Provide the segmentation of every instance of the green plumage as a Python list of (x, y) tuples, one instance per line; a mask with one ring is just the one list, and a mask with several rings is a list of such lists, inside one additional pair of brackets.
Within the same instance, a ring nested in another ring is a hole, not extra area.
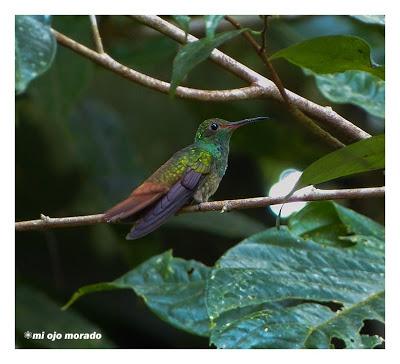
[(228, 160), (230, 139), (234, 130), (241, 126), (264, 118), (248, 119), (233, 123), (220, 119), (209, 119), (200, 124), (196, 134), (194, 143), (176, 153), (144, 182), (130, 193), (127, 198), (105, 212), (105, 220), (109, 222), (124, 221), (135, 221), (135, 225), (126, 239), (136, 239), (146, 235), (160, 226), (183, 206), (193, 200), (200, 202), (205, 202), (215, 193), (226, 171)]
[[(215, 193), (218, 188), (220, 182), (225, 173), (227, 167), (229, 151), (229, 142), (233, 130), (227, 126), (233, 124), (220, 119), (210, 119), (203, 122), (199, 127), (193, 144), (177, 152), (147, 180), (169, 186), (174, 185), (184, 174), (189, 168), (206, 176), (199, 185), (194, 195), (194, 199), (198, 202), (205, 202)], [(218, 126), (217, 130), (212, 130), (209, 126), (213, 124)]]

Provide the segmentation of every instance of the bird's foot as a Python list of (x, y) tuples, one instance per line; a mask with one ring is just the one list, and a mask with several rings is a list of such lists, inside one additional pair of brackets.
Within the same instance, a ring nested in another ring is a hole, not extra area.
[(228, 202), (224, 203), (224, 204), (220, 212), (221, 213), (229, 212), (231, 208), (230, 209), (230, 205), (229, 202)]

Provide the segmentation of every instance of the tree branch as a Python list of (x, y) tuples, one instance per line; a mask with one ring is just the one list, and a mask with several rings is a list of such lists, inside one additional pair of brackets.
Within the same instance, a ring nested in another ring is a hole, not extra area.
[[(286, 89), (285, 91), (293, 104), (313, 118), (329, 126), (343, 135), (350, 141), (355, 141), (368, 138), (370, 135), (335, 112), (329, 107), (321, 106)], [(214, 49), (209, 58), (215, 63), (221, 66), (235, 75), (248, 82), (260, 86), (262, 90), (262, 97), (271, 97), (283, 102), (284, 101), (278, 89), (273, 82), (218, 50)], [(132, 15), (130, 17), (156, 30), (180, 43), (185, 43), (186, 39), (185, 32), (179, 28), (157, 16), (149, 15)], [(189, 34), (187, 38), (187, 42), (195, 42), (198, 38)]]
[[(254, 49), (268, 69), (271, 73), (272, 79), (279, 91), (284, 102), (287, 106), (289, 111), (295, 118), (298, 121), (310, 130), (314, 134), (322, 139), (330, 145), (337, 149), (344, 147), (345, 145), (315, 123), (311, 118), (306, 115), (290, 101), (282, 82), (278, 74), (269, 59), (266, 50), (267, 17), (264, 15), (264, 27), (262, 33), (262, 45), (259, 45), (250, 32), (244, 31), (242, 35)], [(241, 24), (233, 18), (229, 16), (223, 17), (237, 29), (242, 29)]]
[[(264, 77), (216, 49), (211, 54), (210, 59), (245, 80), (251, 83), (251, 86), (228, 90), (202, 90), (184, 87), (178, 87), (175, 94), (179, 97), (207, 101), (224, 101), (239, 100), (263, 97), (273, 97), (283, 102), (281, 94), (273, 82)], [(53, 29), (54, 34), (59, 44), (67, 47), (79, 54), (112, 71), (127, 79), (163, 93), (168, 93), (170, 84), (140, 73), (121, 64), (105, 53), (101, 54), (94, 51), (60, 33)], [(333, 111), (331, 107), (324, 107), (314, 103), (290, 91), (286, 90), (293, 104), (319, 121), (328, 125), (343, 135), (351, 142), (370, 137), (370, 135)], [(173, 25), (156, 16), (130, 16), (181, 43), (185, 43), (186, 39), (185, 32)], [(189, 34), (187, 41), (192, 42), (198, 39)]]
[(89, 15), (91, 23), (94, 41), (95, 41), (97, 52), (101, 54), (105, 53), (104, 50), (100, 34), (97, 23), (96, 16), (94, 15)]
[[(168, 94), (169, 93), (170, 83), (165, 82), (136, 71), (118, 62), (106, 53), (101, 54), (79, 43), (52, 28), (52, 31), (58, 43), (91, 60), (101, 66), (127, 79), (157, 91)], [(226, 90), (205, 90), (183, 87), (179, 86), (176, 91), (176, 95), (182, 98), (199, 100), (204, 101), (221, 101), (240, 100), (253, 98), (261, 96), (263, 92), (261, 88), (255, 85), (246, 87)]]
[[(320, 190), (315, 188), (310, 191), (305, 192), (299, 191), (287, 199), (286, 203), (301, 201), (336, 200), (339, 199), (354, 199), (378, 197), (384, 197), (386, 187), (363, 188), (334, 190)], [(286, 196), (278, 197), (261, 197), (231, 200), (213, 201), (185, 207), (179, 213), (217, 211), (225, 212), (228, 211), (242, 209), (259, 208), (284, 203)], [(22, 231), (82, 226), (104, 223), (104, 214), (98, 214), (94, 215), (78, 216), (73, 217), (53, 218), (41, 215), (41, 219), (28, 221), (15, 222), (15, 231)]]

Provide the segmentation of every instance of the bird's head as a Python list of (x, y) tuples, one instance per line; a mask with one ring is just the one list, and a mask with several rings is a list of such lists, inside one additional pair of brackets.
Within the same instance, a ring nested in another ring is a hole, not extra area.
[(221, 119), (216, 118), (208, 119), (204, 121), (199, 125), (195, 138), (195, 142), (203, 141), (212, 143), (219, 142), (229, 141), (230, 137), (235, 130), (244, 125), (256, 122), (261, 120), (268, 119), (268, 117), (256, 117), (235, 122), (231, 122)]

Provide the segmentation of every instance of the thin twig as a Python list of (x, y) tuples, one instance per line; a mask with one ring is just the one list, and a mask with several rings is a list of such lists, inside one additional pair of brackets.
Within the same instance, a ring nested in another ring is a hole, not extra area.
[[(170, 83), (162, 81), (139, 72), (128, 67), (118, 62), (106, 53), (101, 54), (79, 43), (57, 31), (52, 29), (58, 43), (89, 59), (107, 69), (125, 78), (157, 91), (168, 94), (170, 86)], [(236, 89), (220, 90), (205, 90), (183, 87), (179, 86), (176, 91), (176, 95), (182, 98), (193, 99), (204, 101), (222, 101), (239, 100), (255, 98), (261, 96), (263, 91), (260, 87), (256, 85)]]
[(104, 50), (100, 34), (99, 29), (97, 23), (96, 16), (94, 15), (89, 15), (91, 23), (94, 41), (95, 41), (97, 52), (101, 54), (105, 53)]
[[(291, 102), (279, 76), (268, 57), (266, 50), (266, 43), (267, 19), (265, 15), (264, 20), (264, 27), (262, 31), (262, 45), (259, 45), (250, 32), (245, 31), (241, 34), (255, 50), (263, 62), (271, 73), (272, 79), (279, 91), (285, 104), (287, 105), (289, 111), (295, 118), (298, 121), (316, 135), (318, 136), (336, 149), (346, 146), (336, 138), (316, 124), (311, 118), (306, 115), (296, 106)], [(241, 24), (236, 20), (230, 16), (223, 17), (237, 29), (242, 29)]]
[[(348, 141), (355, 141), (368, 138), (370, 135), (338, 114), (329, 107), (321, 106), (288, 90), (285, 90), (292, 103), (301, 110), (320, 122), (332, 128), (342, 135), (346, 137)], [(262, 88), (262, 96), (275, 98), (280, 101), (284, 101), (277, 87), (273, 82), (215, 48), (210, 55), (210, 60), (251, 84), (256, 84)], [(149, 15), (135, 15), (130, 17), (156, 30), (180, 43), (185, 43), (186, 36), (183, 30), (157, 16)], [(189, 34), (187, 38), (187, 42), (195, 42), (198, 38)]]
[[(210, 56), (211, 60), (245, 80), (250, 81), (250, 86), (229, 90), (201, 90), (183, 87), (178, 87), (175, 94), (179, 97), (205, 101), (225, 101), (249, 99), (263, 97), (272, 97), (282, 101), (279, 91), (273, 82), (221, 52), (215, 48)], [(118, 74), (132, 81), (161, 92), (168, 93), (170, 84), (140, 73), (121, 64), (105, 53), (101, 54), (90, 49), (53, 29), (54, 34), (58, 43), (71, 49), (77, 53)], [(370, 135), (336, 113), (329, 107), (322, 107), (290, 91), (286, 90), (294, 104), (301, 109), (346, 136), (349, 141), (354, 141), (370, 137)], [(137, 20), (181, 43), (186, 43), (186, 32), (156, 16), (144, 15), (142, 16), (130, 16)], [(188, 34), (187, 41), (192, 42), (198, 39)]]
[[(383, 197), (385, 193), (385, 187), (362, 188), (333, 190), (323, 190), (315, 189), (305, 192), (299, 191), (286, 200), (286, 196), (274, 197), (263, 197), (207, 202), (196, 205), (188, 206), (182, 209), (180, 213), (196, 212), (217, 211), (225, 212), (228, 211), (242, 209), (259, 208), (277, 204), (301, 201), (335, 200), (342, 199), (357, 199), (364, 198)], [(42, 215), (41, 219), (36, 220), (15, 222), (15, 231), (39, 230), (44, 229), (61, 228), (90, 225), (102, 223), (105, 223), (104, 214), (98, 214), (96, 215), (79, 216), (71, 217), (53, 218)]]
[(268, 17), (269, 16), (266, 15), (262, 16), (263, 22), (263, 28), (261, 32), (261, 46), (260, 53), (262, 53), (265, 51), (266, 47), (266, 36), (268, 25)]

